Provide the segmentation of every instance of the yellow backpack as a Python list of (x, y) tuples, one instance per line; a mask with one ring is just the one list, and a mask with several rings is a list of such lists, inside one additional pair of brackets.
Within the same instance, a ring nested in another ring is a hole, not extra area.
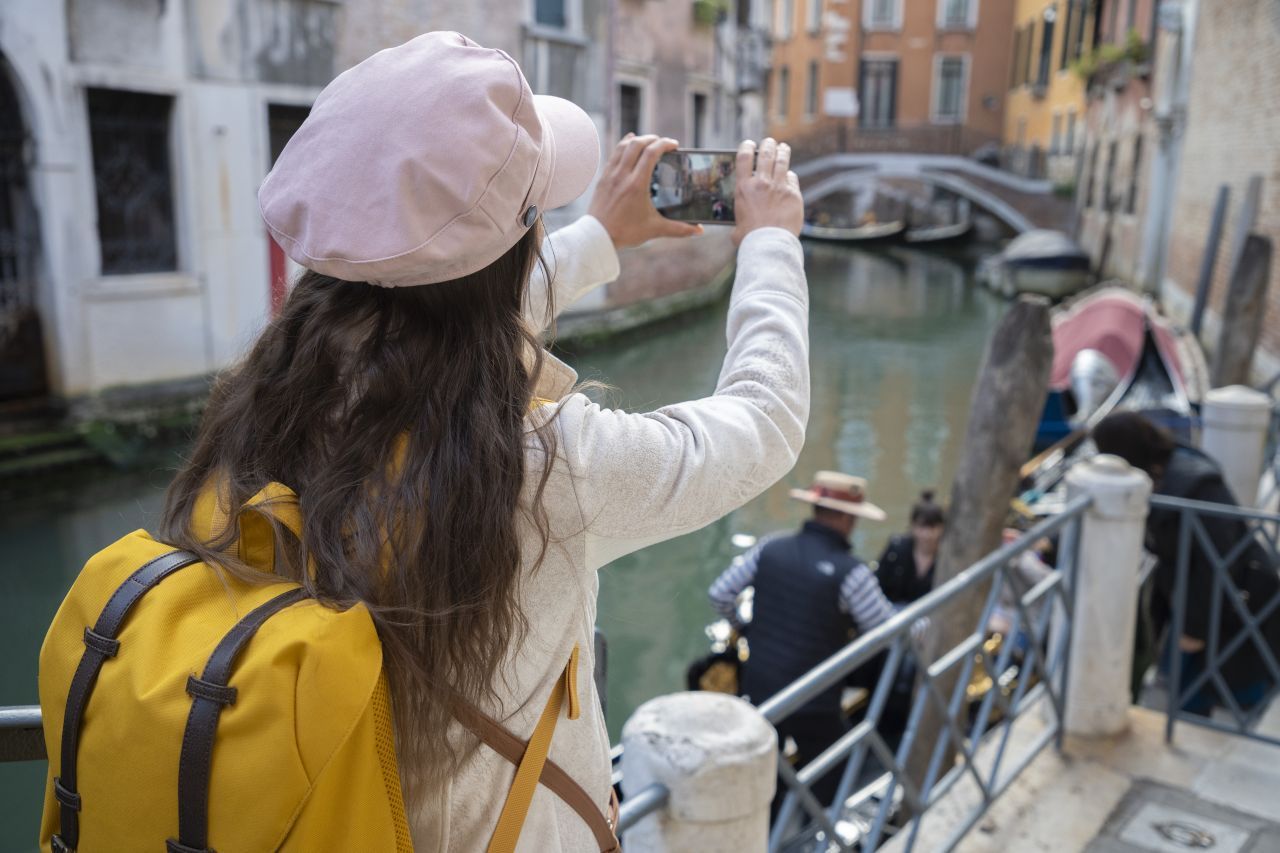
[[(382, 648), (369, 612), (361, 605), (339, 612), (307, 599), (296, 582), (250, 584), (137, 530), (90, 558), (57, 612), (40, 651), (39, 689), (49, 766), (41, 834), (43, 850), (159, 850), (164, 843), (170, 853), (287, 850), (412, 850), (398, 775), (388, 686), (382, 667)], [(300, 520), (296, 496), (284, 486), (272, 483), (237, 512), (239, 556), (248, 564), (272, 572), (275, 542), (269, 514), (299, 534)], [(197, 505), (197, 526), (227, 524), (211, 494)]]
[[(169, 853), (264, 851), (412, 851), (397, 765), (390, 698), (379, 639), (369, 611), (360, 605), (338, 612), (309, 599), (295, 582), (248, 583), (137, 530), (90, 558), (54, 617), (40, 653), (39, 690), (49, 767), (41, 832), (43, 850), (157, 850), (163, 841)], [(535, 790), (540, 784), (562, 799), (588, 824), (601, 851), (617, 851), (615, 797), (606, 816), (593, 798), (547, 757), (561, 707), (578, 716), (576, 647), (529, 741), (522, 740), (475, 707), (460, 704), (453, 709), (457, 721), (517, 768), (489, 846), (490, 853), (514, 852)], [(274, 520), (301, 536), (301, 515), (294, 491), (271, 482), (229, 517), (211, 489), (199, 498), (193, 517), (196, 535), (208, 540), (237, 524), (236, 554), (243, 562), (272, 575), (275, 557)]]

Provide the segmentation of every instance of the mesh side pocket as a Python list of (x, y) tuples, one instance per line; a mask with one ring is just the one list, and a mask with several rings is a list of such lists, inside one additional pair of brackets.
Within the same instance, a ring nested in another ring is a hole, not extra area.
[(396, 754), (392, 709), (387, 678), (384, 670), (380, 675), (372, 701), (376, 748), (388, 801), (392, 810), (395, 827), (397, 853), (412, 853), (413, 845), (407, 821)]

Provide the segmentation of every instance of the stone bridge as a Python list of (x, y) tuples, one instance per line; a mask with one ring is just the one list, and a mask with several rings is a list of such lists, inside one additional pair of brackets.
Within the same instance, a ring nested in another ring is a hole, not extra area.
[(811, 202), (835, 193), (856, 190), (877, 179), (908, 179), (922, 182), (956, 194), (995, 217), (1016, 233), (1039, 228), (1049, 228), (1071, 232), (1073, 206), (1071, 201), (1055, 195), (1051, 182), (1024, 178), (962, 156), (886, 153), (842, 153), (824, 156), (797, 164), (794, 168), (801, 179), (806, 201)]

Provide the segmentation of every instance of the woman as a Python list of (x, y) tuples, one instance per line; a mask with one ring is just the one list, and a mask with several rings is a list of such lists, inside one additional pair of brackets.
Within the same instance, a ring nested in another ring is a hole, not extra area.
[(892, 537), (878, 560), (877, 578), (886, 597), (896, 604), (902, 605), (915, 601), (932, 590), (934, 569), (940, 542), (945, 526), (945, 510), (934, 501), (935, 492), (926, 489), (910, 511), (910, 533)]
[[(1108, 416), (1094, 428), (1092, 437), (1100, 452), (1116, 455), (1150, 475), (1155, 495), (1237, 506), (1217, 464), (1199, 449), (1178, 443), (1172, 435), (1137, 412), (1126, 412)], [(1206, 648), (1214, 625), (1218, 628), (1217, 647), (1226, 646), (1243, 629), (1238, 612), (1224, 593), (1216, 621), (1211, 606), (1219, 580), (1210, 557), (1193, 527), (1187, 566), (1184, 625), (1175, 643), (1181, 660), (1181, 690), (1195, 682), (1206, 667)], [(1240, 518), (1203, 514), (1198, 523), (1219, 558), (1238, 554), (1230, 568), (1231, 580), (1241, 594), (1241, 602), (1256, 614), (1280, 596), (1280, 578), (1266, 551), (1256, 541), (1238, 548), (1253, 532)], [(1152, 636), (1158, 636), (1171, 625), (1176, 590), (1182, 517), (1177, 510), (1152, 507), (1146, 522), (1146, 548), (1158, 559), (1151, 596)], [(1246, 710), (1262, 701), (1275, 683), (1256, 639), (1251, 638), (1217, 668), (1237, 705)], [(1230, 706), (1227, 698), (1212, 678), (1184, 702), (1183, 708), (1191, 713), (1209, 715), (1215, 705)], [(1259, 633), (1275, 657), (1280, 657), (1280, 614), (1274, 613)], [(1138, 648), (1139, 661), (1144, 661), (1144, 649)], [(1168, 652), (1172, 654), (1173, 638), (1168, 640)]]
[[(377, 620), (391, 687), (398, 755), (417, 850), (477, 850), (488, 845), (513, 776), (511, 764), (467, 735), (450, 714), (458, 701), (478, 708), (527, 740), (554, 688), (568, 671), (570, 715), (560, 718), (549, 756), (606, 811), (610, 798), (609, 741), (590, 673), (598, 569), (623, 554), (700, 527), (756, 496), (790, 469), (802, 444), (808, 409), (807, 294), (798, 239), (803, 207), (788, 148), (769, 139), (738, 148), (736, 201), (739, 266), (728, 315), (728, 351), (714, 396), (639, 415), (604, 409), (574, 390), (575, 375), (540, 347), (540, 336), (556, 310), (618, 274), (617, 250), (656, 237), (688, 237), (701, 229), (660, 218), (646, 192), (655, 163), (675, 140), (629, 136), (611, 152), (587, 215), (544, 241), (540, 214), (576, 199), (596, 176), (600, 145), (590, 118), (566, 100), (534, 95), (513, 60), (452, 33), (430, 33), (369, 58), (327, 86), (259, 191), (263, 217), (284, 251), (305, 268), (278, 317), (213, 391), (193, 452), (169, 491), (163, 526), (166, 540), (247, 575), (226, 541), (192, 534), (199, 495), (216, 487), (222, 506), (237, 507), (269, 481), (296, 490), (304, 520), (301, 541), (283, 538), (286, 570), (315, 596), (338, 605), (365, 601)], [(589, 850), (596, 842), (581, 818), (554, 796), (536, 796), (522, 828), (521, 850)]]

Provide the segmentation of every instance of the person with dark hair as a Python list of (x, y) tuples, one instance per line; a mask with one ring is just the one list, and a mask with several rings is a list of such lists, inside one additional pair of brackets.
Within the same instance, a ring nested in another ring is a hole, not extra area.
[[(567, 100), (533, 93), (513, 58), (454, 33), (438, 32), (374, 54), (327, 86), (261, 186), (259, 204), (272, 236), (305, 271), (242, 361), (217, 379), (190, 455), (168, 490), (162, 539), (249, 582), (265, 580), (230, 519), (267, 486), (287, 495), (300, 516), (300, 533), (278, 541), (277, 572), (329, 606), (367, 608), (380, 638), (394, 726), (394, 746), (415, 848), (423, 851), (510, 849), (596, 850), (611, 802), (609, 742), (592, 672), (599, 569), (624, 554), (704, 526), (764, 491), (792, 467), (803, 441), (809, 405), (808, 298), (800, 241), (804, 207), (787, 144), (743, 141), (736, 160), (736, 277), (728, 308), (728, 348), (714, 393), (642, 414), (603, 408), (580, 392), (574, 372), (544, 349), (542, 334), (560, 309), (619, 274), (618, 250), (659, 237), (693, 236), (701, 227), (662, 218), (647, 191), (656, 164), (677, 140), (631, 134), (611, 149), (596, 182), (602, 147), (591, 117)], [(574, 802), (512, 782), (515, 761), (487, 744), (516, 738), (522, 752), (535, 733), (519, 777), (538, 781), (544, 759), (583, 793)], [(576, 199), (595, 181), (588, 214), (547, 238), (542, 214)]]
[[(1096, 425), (1091, 436), (1099, 451), (1121, 457), (1150, 476), (1157, 495), (1236, 506), (1236, 502), (1217, 464), (1201, 450), (1178, 442), (1171, 434), (1138, 412), (1124, 412), (1109, 416)], [(1188, 562), (1185, 619), (1181, 636), (1165, 641), (1170, 655), (1174, 645), (1182, 656), (1182, 683), (1191, 684), (1207, 666), (1206, 653), (1214, 615), (1208, 603), (1214, 600), (1215, 574), (1211, 558), (1193, 534)], [(1146, 547), (1158, 560), (1151, 593), (1151, 617), (1154, 637), (1171, 629), (1183, 516), (1175, 510), (1152, 507), (1146, 523)], [(1244, 710), (1265, 699), (1276, 682), (1257, 643), (1251, 638), (1219, 666), (1221, 674), (1236, 703)], [(1249, 543), (1228, 569), (1243, 602), (1256, 614), (1280, 593), (1280, 577), (1266, 550), (1257, 542)], [(1240, 550), (1236, 547), (1250, 535), (1250, 527), (1240, 518), (1204, 515), (1198, 519), (1219, 558)], [(1212, 679), (1183, 705), (1184, 710), (1208, 716), (1214, 706), (1230, 704)], [(1243, 628), (1237, 612), (1224, 591), (1218, 619), (1217, 648), (1229, 643)], [(1280, 659), (1280, 613), (1274, 613), (1263, 627), (1262, 636), (1274, 655)]]
[(946, 520), (945, 510), (934, 500), (934, 490), (924, 490), (910, 511), (910, 532), (893, 536), (878, 560), (877, 578), (884, 593), (895, 604), (911, 603), (932, 590), (935, 564)]

